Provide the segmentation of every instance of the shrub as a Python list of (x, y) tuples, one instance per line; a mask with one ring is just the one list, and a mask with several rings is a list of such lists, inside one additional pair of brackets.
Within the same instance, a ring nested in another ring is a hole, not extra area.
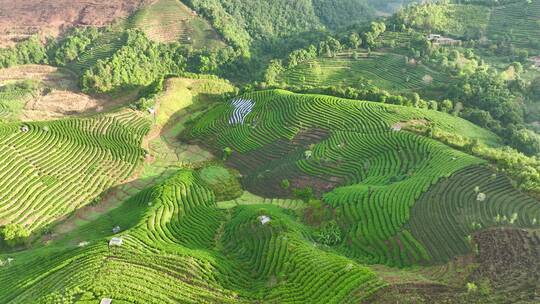
[(23, 226), (19, 224), (7, 224), (0, 232), (1, 236), (6, 245), (10, 247), (14, 247), (18, 246), (23, 245), (27, 242), (29, 235), (30, 237), (30, 232)]
[(342, 233), (340, 228), (335, 220), (331, 220), (322, 224), (320, 229), (315, 233), (315, 237), (317, 241), (322, 244), (330, 246), (339, 244), (342, 240)]
[(290, 181), (287, 179), (283, 179), (281, 182), (281, 184), (282, 188), (286, 190), (289, 189), (290, 185)]
[(223, 150), (223, 160), (227, 160), (228, 157), (232, 155), (233, 150), (229, 147), (225, 147)]

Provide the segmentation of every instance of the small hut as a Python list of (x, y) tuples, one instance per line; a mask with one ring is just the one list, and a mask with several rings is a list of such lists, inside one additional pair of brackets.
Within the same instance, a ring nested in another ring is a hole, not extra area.
[(112, 303), (112, 299), (108, 298), (103, 298), (100, 303), (101, 304), (110, 304)]
[(265, 225), (271, 221), (271, 218), (265, 215), (262, 215), (258, 217), (258, 219), (262, 225)]
[(20, 131), (25, 133), (29, 131), (29, 127), (27, 125), (23, 125), (22, 127), (21, 125)]
[(460, 44), (461, 41), (447, 37), (445, 37), (439, 34), (431, 34), (427, 36), (427, 40), (428, 40), (435, 44), (444, 45), (455, 45)]

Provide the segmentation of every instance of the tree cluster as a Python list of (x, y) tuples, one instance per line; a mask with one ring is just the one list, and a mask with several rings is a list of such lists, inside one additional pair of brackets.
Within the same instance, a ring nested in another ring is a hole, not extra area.
[(48, 57), (46, 48), (36, 35), (32, 37), (24, 41), (17, 44), (16, 46), (4, 49), (0, 48), (0, 68), (5, 68), (17, 65), (26, 64), (48, 64)]

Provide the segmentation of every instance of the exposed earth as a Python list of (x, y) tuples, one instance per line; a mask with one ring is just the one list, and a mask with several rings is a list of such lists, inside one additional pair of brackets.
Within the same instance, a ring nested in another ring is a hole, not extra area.
[(154, 1), (151, 0), (94, 0), (90, 1), (80, 0), (50, 0), (46, 1), (38, 0), (26, 0), (22, 1), (18, 0), (0, 0), (0, 47), (11, 45), (18, 41), (36, 33), (40, 33), (56, 37), (67, 29), (74, 26), (103, 26), (111, 23), (119, 18), (126, 17), (142, 6)]
[(0, 86), (10, 83), (31, 80), (40, 83), (41, 89), (28, 99), (19, 118), (24, 121), (57, 119), (70, 115), (76, 115), (102, 112), (105, 110), (114, 108), (136, 98), (136, 92), (125, 94), (117, 98), (111, 96), (101, 95), (92, 96), (81, 92), (76, 79), (69, 70), (43, 65), (24, 65), (0, 70)]

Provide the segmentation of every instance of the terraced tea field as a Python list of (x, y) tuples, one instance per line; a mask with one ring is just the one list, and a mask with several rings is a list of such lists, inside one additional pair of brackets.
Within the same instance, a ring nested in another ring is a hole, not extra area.
[(0, 210), (1, 224), (16, 223), (26, 225), (30, 231), (37, 230), (69, 214), (73, 211), (90, 202), (104, 190), (128, 178), (143, 158), (143, 151), (140, 147), (142, 137), (148, 132), (148, 121), (130, 110), (86, 119), (70, 119), (50, 122), (20, 123), (14, 122), (1, 125), (0, 138), (2, 170), (0, 177), (0, 188), (2, 192)]
[(519, 47), (540, 49), (537, 37), (540, 37), (540, 0), (531, 0), (530, 3), (520, 2), (496, 7), (492, 10), (488, 27), (488, 36), (492, 39), (500, 40), (503, 39), (508, 40)]
[(425, 245), (430, 255), (437, 259), (447, 260), (457, 255), (469, 252), (471, 248), (470, 236), (476, 231), (487, 227), (513, 225), (521, 227), (535, 227), (540, 216), (540, 204), (532, 198), (515, 190), (508, 179), (504, 175), (495, 173), (485, 167), (472, 166), (461, 171), (434, 186), (418, 200), (411, 212), (410, 230), (413, 235)]
[(225, 46), (219, 36), (206, 20), (200, 17), (193, 11), (179, 0), (158, 0), (158, 1), (142, 9), (135, 14), (130, 22), (133, 26), (141, 29), (147, 34), (149, 38), (159, 42), (169, 43), (172, 42), (179, 42), (192, 45), (196, 48), (208, 47), (211, 48)]
[(92, 44), (87, 51), (86, 51), (75, 61), (67, 65), (67, 68), (79, 75), (81, 75), (88, 69), (94, 66), (98, 60), (105, 60), (113, 55), (118, 50), (122, 47), (126, 40), (126, 35), (116, 29), (112, 29), (101, 34)]
[[(395, 124), (413, 121), (435, 124), (439, 128), (487, 142), (498, 142), (494, 135), (463, 120), (438, 112), (367, 102), (346, 100), (316, 95), (301, 95), (277, 90), (247, 94), (230, 102), (216, 106), (193, 126), (192, 135), (196, 138), (204, 138), (206, 144), (216, 151), (229, 147), (233, 152), (226, 162), (244, 174), (244, 185), (252, 192), (265, 196), (291, 196), (294, 188), (312, 187), (318, 195), (327, 192), (323, 197), (325, 202), (334, 209), (341, 226), (347, 233), (342, 249), (346, 254), (366, 263), (380, 263), (399, 266), (440, 261), (471, 249), (464, 244), (468, 235), (453, 222), (436, 222), (448, 229), (457, 229), (447, 233), (448, 237), (459, 238), (452, 244), (463, 249), (447, 255), (438, 252), (407, 223), (424, 222), (426, 214), (417, 215), (415, 210), (423, 205), (421, 196), (435, 185), (465, 169), (484, 164), (482, 160), (452, 149), (426, 137), (395, 129)], [(540, 216), (537, 201), (529, 198), (516, 206), (510, 197), (518, 192), (507, 183), (500, 198), (490, 198), (505, 183), (480, 187), (493, 202), (490, 212), (471, 212), (468, 222), (460, 225), (473, 225), (474, 221), (485, 226), (497, 225), (492, 216), (518, 216), (514, 224), (534, 226), (533, 216)], [(464, 202), (453, 195), (463, 195), (464, 190), (458, 187), (442, 193), (452, 204)], [(290, 186), (284, 190), (282, 180), (287, 180)], [(247, 111), (238, 111), (245, 108), (243, 104), (251, 104)], [(428, 199), (430, 209), (434, 202), (439, 200)]]
[[(296, 222), (293, 218), (276, 207), (265, 205), (241, 206), (230, 211), (217, 209), (213, 193), (199, 180), (194, 172), (182, 170), (168, 180), (134, 197), (127, 203), (133, 220), (138, 223), (117, 235), (124, 241), (120, 247), (107, 246), (107, 238), (88, 239), (83, 247), (38, 249), (32, 256), (24, 253), (12, 255), (13, 259), (8, 266), (0, 269), (0, 301), (14, 303), (51, 303), (61, 299), (81, 303), (94, 303), (103, 298), (111, 298), (118, 303), (170, 303), (183, 302), (238, 303), (260, 301), (286, 303), (304, 302), (315, 303), (356, 303), (369, 296), (385, 285), (371, 270), (339, 255), (313, 247), (306, 238), (310, 230)], [(261, 213), (271, 216), (272, 224), (263, 225), (257, 221)], [(28, 277), (37, 278), (29, 282)]]
[(448, 77), (423, 65), (408, 63), (405, 56), (389, 53), (379, 53), (373, 52), (369, 55), (365, 53), (358, 53), (358, 59), (354, 59), (352, 53), (342, 53), (333, 58), (320, 58), (303, 63), (282, 73), (279, 81), (296, 86), (345, 86), (356, 87), (366, 83), (370, 83), (380, 88), (395, 92), (408, 92), (442, 84), (451, 81)]

